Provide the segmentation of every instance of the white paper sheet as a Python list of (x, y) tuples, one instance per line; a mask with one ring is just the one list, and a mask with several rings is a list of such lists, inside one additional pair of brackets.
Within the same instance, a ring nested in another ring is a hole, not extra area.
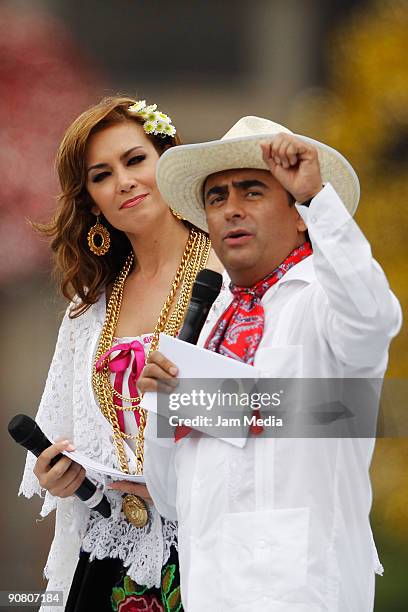
[(145, 483), (144, 476), (138, 476), (124, 473), (118, 470), (111, 468), (93, 460), (81, 453), (77, 451), (68, 452), (63, 450), (63, 454), (73, 461), (79, 464), (85, 468), (85, 470), (90, 470), (98, 474), (102, 474), (108, 476), (114, 480), (126, 480), (139, 483)]
[[(258, 378), (262, 375), (259, 370), (252, 366), (185, 342), (161, 333), (159, 341), (158, 350), (174, 363), (179, 369), (178, 378), (204, 379), (209, 378), (213, 379), (224, 378), (229, 379)], [(146, 392), (141, 404), (144, 409), (157, 413), (157, 394), (153, 392)], [(241, 448), (245, 445), (247, 438), (216, 438)], [(195, 429), (202, 431), (198, 425)]]
[(144, 483), (145, 481), (144, 476), (136, 476), (133, 474), (125, 474), (119, 470), (116, 470), (96, 461), (94, 461), (88, 457), (77, 451), (73, 451), (70, 453), (64, 450), (63, 454), (76, 463), (78, 463), (87, 470), (91, 470), (99, 474), (103, 474), (115, 480), (129, 480), (133, 482), (137, 482)]

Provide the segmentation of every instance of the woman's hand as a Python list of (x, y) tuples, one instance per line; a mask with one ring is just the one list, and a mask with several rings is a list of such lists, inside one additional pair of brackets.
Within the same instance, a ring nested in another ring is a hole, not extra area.
[(138, 496), (150, 504), (153, 504), (153, 501), (149, 493), (146, 485), (132, 482), (130, 481), (122, 480), (120, 481), (116, 481), (107, 486), (108, 488), (118, 490), (128, 494), (134, 494)]
[(65, 498), (73, 495), (85, 478), (85, 469), (80, 465), (74, 462), (67, 457), (63, 456), (54, 466), (49, 465), (51, 460), (63, 451), (71, 451), (75, 450), (74, 446), (67, 440), (62, 440), (52, 445), (42, 452), (35, 464), (34, 469), (34, 473), (38, 479), (41, 487), (49, 492), (56, 497)]

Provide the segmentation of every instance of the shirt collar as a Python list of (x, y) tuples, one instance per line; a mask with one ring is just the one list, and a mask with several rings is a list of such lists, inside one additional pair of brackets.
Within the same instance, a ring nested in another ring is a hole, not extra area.
[(287, 282), (295, 280), (299, 280), (309, 284), (316, 280), (316, 277), (313, 264), (313, 254), (298, 263), (287, 271), (282, 278), (278, 281), (277, 285)]
[[(284, 275), (274, 286), (269, 289), (267, 293), (271, 292), (271, 289), (276, 289), (280, 285), (284, 283), (296, 280), (297, 281), (302, 281), (309, 284), (316, 280), (316, 277), (313, 264), (313, 254), (312, 254), (289, 269)], [(229, 295), (232, 295), (231, 291), (228, 290)], [(227, 274), (226, 277), (229, 281)]]

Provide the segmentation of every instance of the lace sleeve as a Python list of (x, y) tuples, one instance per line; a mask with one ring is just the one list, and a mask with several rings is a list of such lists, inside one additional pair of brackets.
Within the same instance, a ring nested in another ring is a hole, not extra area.
[[(46, 435), (52, 439), (63, 436), (71, 439), (73, 431), (72, 403), (73, 389), (74, 330), (76, 320), (69, 319), (67, 309), (59, 331), (56, 348), (48, 374), (45, 387), (36, 418), (37, 422)], [(35, 493), (41, 496), (42, 490), (36, 477), (33, 473), (36, 458), (32, 453), (28, 452), (22, 481), (18, 492), (30, 499)], [(56, 498), (47, 492), (44, 501), (40, 514), (45, 516), (56, 507)]]

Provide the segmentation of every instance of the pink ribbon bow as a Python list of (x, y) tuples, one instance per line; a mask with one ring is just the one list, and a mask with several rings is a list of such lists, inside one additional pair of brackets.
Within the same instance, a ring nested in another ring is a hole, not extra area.
[[(114, 389), (122, 395), (124, 374), (132, 361), (131, 370), (128, 382), (130, 394), (132, 398), (138, 397), (138, 392), (136, 383), (145, 364), (145, 354), (143, 346), (137, 339), (129, 343), (123, 343), (115, 345), (102, 355), (96, 363), (96, 369), (99, 373), (105, 366), (106, 361), (109, 360), (107, 365), (110, 371), (115, 374), (114, 383)], [(120, 429), (125, 432), (124, 416), (123, 411), (118, 410), (117, 413)], [(115, 405), (122, 406), (122, 400), (114, 394), (113, 401)], [(138, 411), (134, 412), (138, 427), (141, 419)], [(111, 359), (109, 359), (112, 353), (119, 353)]]

